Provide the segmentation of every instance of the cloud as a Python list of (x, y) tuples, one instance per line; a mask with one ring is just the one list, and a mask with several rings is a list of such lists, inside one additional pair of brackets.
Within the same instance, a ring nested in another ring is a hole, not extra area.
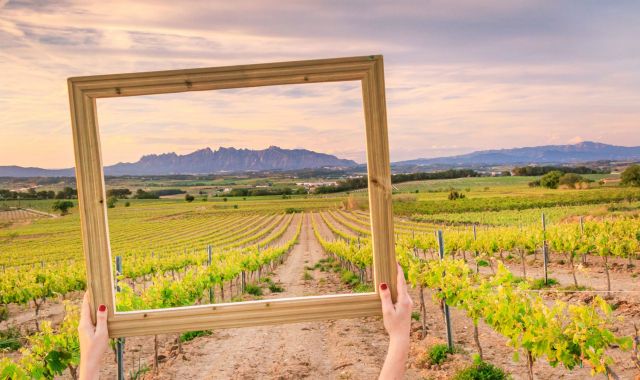
[[(472, 150), (575, 141), (580, 138), (624, 145), (640, 145), (637, 122), (640, 118), (640, 51), (636, 49), (640, 26), (635, 17), (640, 11), (638, 2), (543, 2), (531, 0), (500, 1), (444, 0), (388, 2), (378, 1), (328, 2), (254, 1), (176, 3), (151, 1), (0, 1), (0, 120), (2, 124), (0, 164), (64, 167), (73, 163), (66, 80), (70, 76), (226, 65), (378, 53), (385, 55), (388, 116), (392, 158), (396, 160), (466, 152)], [(144, 153), (192, 149), (216, 143), (258, 148), (271, 145), (309, 148), (353, 157), (363, 157), (361, 93), (357, 83), (318, 86), (289, 86), (221, 92), (121, 99), (99, 103), (99, 114), (106, 160), (134, 160)]]

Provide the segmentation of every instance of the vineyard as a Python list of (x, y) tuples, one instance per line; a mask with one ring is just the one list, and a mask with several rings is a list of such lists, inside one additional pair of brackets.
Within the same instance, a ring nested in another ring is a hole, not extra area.
[[(447, 378), (477, 357), (501, 367), (518, 379), (550, 378), (561, 372), (564, 378), (579, 379), (591, 376), (631, 378), (640, 372), (637, 329), (640, 318), (640, 223), (636, 190), (597, 190), (569, 198), (543, 195), (525, 204), (524, 197), (501, 198), (494, 194), (451, 207), (436, 199), (397, 200), (395, 227), (397, 257), (413, 289), (415, 305), (411, 366), (409, 376)], [(138, 200), (109, 210), (109, 224), (118, 311), (173, 307), (268, 298), (373, 291), (371, 232), (369, 215), (362, 203), (342, 195), (333, 197), (245, 199), (187, 203), (176, 199)], [(78, 301), (86, 285), (77, 210), (57, 219), (40, 214), (25, 221), (17, 210), (0, 230), (0, 378), (76, 378), (79, 359), (76, 331)], [(130, 378), (171, 378), (197, 374), (198, 366), (187, 365), (190, 357), (236, 353), (216, 369), (219, 376), (257, 371), (268, 377), (283, 370), (260, 358), (248, 361), (252, 350), (232, 346), (240, 336), (252, 341), (262, 352), (280, 352), (265, 338), (275, 330), (296, 341), (302, 336), (320, 346), (345, 344), (344, 350), (327, 354), (336, 368), (327, 368), (313, 358), (313, 348), (299, 348), (311, 367), (329, 377), (337, 377), (345, 367), (354, 378), (371, 378), (379, 370), (384, 352), (384, 334), (375, 318), (358, 322), (344, 321), (238, 330), (127, 338), (124, 359)], [(452, 346), (448, 365), (425, 365), (425, 352), (432, 344), (445, 342)], [(357, 331), (383, 348), (367, 351), (365, 341), (353, 341), (339, 329)], [(104, 377), (115, 377), (113, 355), (106, 355)], [(347, 359), (357, 351), (363, 359), (357, 364)], [(321, 330), (333, 339), (332, 343), (320, 338)], [(305, 374), (298, 366), (288, 377)], [(197, 349), (192, 340), (212, 350)]]

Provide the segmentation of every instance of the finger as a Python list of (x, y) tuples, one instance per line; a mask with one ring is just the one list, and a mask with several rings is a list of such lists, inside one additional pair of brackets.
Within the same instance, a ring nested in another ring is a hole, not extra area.
[(407, 287), (402, 267), (398, 264), (397, 265), (397, 284), (398, 300), (400, 301), (409, 298), (408, 293)]
[(379, 287), (379, 294), (381, 301), (383, 314), (388, 314), (393, 312), (394, 308), (389, 287), (386, 283), (381, 283)]
[(96, 335), (108, 335), (107, 322), (107, 309), (105, 305), (100, 305), (96, 313)]
[(83, 299), (81, 310), (81, 315), (79, 323), (79, 327), (84, 328), (92, 328), (94, 327), (92, 323), (91, 317), (89, 297), (89, 293), (85, 292)]

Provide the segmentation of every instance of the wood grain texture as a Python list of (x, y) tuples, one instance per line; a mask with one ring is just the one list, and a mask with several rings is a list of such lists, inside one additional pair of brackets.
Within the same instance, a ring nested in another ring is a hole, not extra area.
[(189, 331), (196, 329), (212, 329), (246, 327), (250, 326), (289, 323), (321, 320), (375, 316), (381, 315), (381, 308), (379, 298), (375, 292), (366, 294), (351, 294), (341, 295), (304, 297), (235, 303), (197, 306), (186, 308), (177, 308), (130, 312), (124, 313), (117, 313), (117, 320), (109, 324), (110, 336), (153, 335), (151, 334)]
[(385, 91), (383, 62), (382, 57), (378, 57), (373, 68), (366, 75), (362, 82), (364, 111), (366, 123), (369, 202), (371, 217), (371, 228), (373, 244), (374, 274), (374, 283), (377, 290), (380, 283), (387, 283), (391, 290), (392, 298), (395, 303), (397, 296), (396, 277), (397, 271), (395, 253), (391, 177), (387, 125)]
[(256, 301), (120, 313), (115, 313), (114, 285), (109, 237), (104, 179), (96, 104), (98, 98), (130, 96), (261, 86), (361, 80), (365, 120), (374, 270), (374, 281), (377, 291), (379, 283), (386, 282), (391, 287), (393, 300), (396, 299), (395, 275), (397, 270), (395, 260), (390, 170), (383, 65), (382, 56), (355, 57), (208, 68), (76, 77), (68, 80), (83, 247), (86, 263), (88, 287), (91, 296), (92, 316), (95, 320), (95, 305), (105, 304), (109, 312), (109, 333), (111, 337), (118, 337), (198, 330), (369, 316), (381, 315), (380, 301), (377, 293), (307, 297), (262, 301)]

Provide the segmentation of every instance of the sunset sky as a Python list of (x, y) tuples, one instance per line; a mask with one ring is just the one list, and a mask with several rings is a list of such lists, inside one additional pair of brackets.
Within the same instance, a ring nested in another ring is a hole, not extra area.
[[(391, 160), (450, 155), (484, 149), (571, 143), (588, 140), (621, 145), (640, 145), (640, 1), (448, 1), (236, 1), (168, 2), (152, 1), (0, 1), (0, 164), (57, 168), (74, 166), (66, 79), (72, 76), (379, 54), (384, 54)], [(276, 144), (284, 148), (306, 148), (363, 161), (361, 93), (357, 83), (334, 83), (102, 100), (98, 102), (105, 164), (137, 160), (142, 154), (168, 152), (187, 153), (200, 148), (226, 146), (257, 149)]]

